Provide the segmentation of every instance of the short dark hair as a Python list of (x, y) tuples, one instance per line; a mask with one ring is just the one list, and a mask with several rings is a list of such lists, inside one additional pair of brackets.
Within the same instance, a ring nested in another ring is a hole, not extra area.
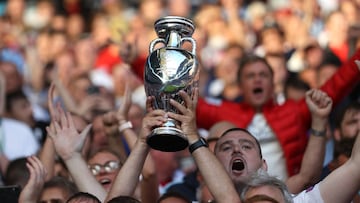
[(141, 203), (140, 201), (132, 197), (128, 196), (120, 196), (116, 197), (107, 202), (108, 203)]
[(239, 67), (237, 75), (237, 81), (239, 82), (241, 81), (241, 77), (243, 70), (246, 65), (258, 62), (261, 62), (265, 64), (268, 68), (272, 76), (274, 75), (273, 71), (270, 65), (266, 60), (265, 58), (258, 56), (254, 54), (248, 54), (243, 56), (240, 60)]
[[(257, 146), (258, 146), (260, 158), (264, 157), (262, 155), (261, 147), (259, 142), (257, 138), (250, 133), (247, 129), (243, 128), (231, 128), (229, 129), (222, 133), (222, 134), (219, 139), (220, 139), (225, 136), (229, 133), (235, 131), (241, 131), (246, 133), (250, 136), (254, 138), (255, 141)], [(215, 149), (219, 148), (218, 147), (218, 141), (215, 146)]]
[(69, 198), (66, 202), (67, 203), (71, 203), (72, 201), (77, 202), (85, 201), (87, 202), (92, 201), (94, 203), (101, 203), (101, 202), (96, 196), (89, 193), (83, 192), (78, 192), (76, 193)]
[(191, 201), (181, 194), (177, 192), (168, 192), (164, 193), (158, 200), (157, 203), (160, 203), (161, 201), (171, 197), (178, 198), (185, 201), (185, 202), (190, 203), (191, 203)]
[(12, 110), (12, 105), (15, 100), (23, 99), (28, 101), (28, 99), (24, 92), (22, 90), (18, 90), (10, 93), (7, 93), (6, 96), (5, 109), (7, 112), (11, 112)]
[(21, 157), (10, 161), (10, 162), (8, 166), (4, 177), (4, 181), (6, 185), (20, 185), (21, 187), (25, 186), (30, 174), (26, 166), (27, 160), (27, 158), (25, 157)]
[(43, 192), (45, 189), (52, 188), (60, 188), (66, 192), (69, 197), (73, 195), (78, 192), (79, 192), (78, 189), (74, 183), (66, 178), (58, 176), (55, 176), (46, 182), (45, 183), (43, 187)]
[(352, 101), (338, 111), (337, 112), (337, 116), (335, 118), (335, 126), (336, 128), (340, 128), (341, 126), (341, 124), (345, 116), (345, 114), (351, 111), (358, 112), (360, 111), (360, 102), (355, 100), (356, 101)]
[[(287, 78), (285, 82), (285, 89), (289, 89), (287, 88), (292, 87), (298, 90), (302, 90), (307, 91), (311, 89), (310, 85), (303, 80), (298, 76), (291, 76)], [(286, 90), (285, 93), (286, 94), (287, 94)], [(289, 95), (285, 95), (286, 97)]]

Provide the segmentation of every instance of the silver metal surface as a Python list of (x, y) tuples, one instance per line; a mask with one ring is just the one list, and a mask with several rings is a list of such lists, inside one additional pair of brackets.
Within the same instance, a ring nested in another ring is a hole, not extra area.
[[(195, 41), (191, 36), (195, 29), (191, 20), (182, 17), (172, 16), (167, 16), (156, 21), (154, 26), (159, 38), (153, 40), (150, 44), (149, 49), (150, 53), (147, 59), (145, 67), (144, 81), (146, 94), (155, 98), (153, 105), (154, 109), (162, 109), (166, 111), (178, 112), (169, 102), (171, 98), (183, 104), (184, 102), (178, 93), (181, 89), (192, 95), (193, 87), (197, 84), (198, 72), (196, 56), (196, 45)], [(169, 119), (164, 125), (154, 129), (151, 135), (148, 139), (148, 143), (152, 148), (163, 151), (178, 151), (187, 147), (187, 142), (186, 137), (181, 130), (176, 127), (180, 125), (176, 121)], [(182, 48), (183, 43), (187, 41), (193, 46), (191, 51)], [(154, 50), (154, 47), (159, 43), (163, 44), (163, 47)]]

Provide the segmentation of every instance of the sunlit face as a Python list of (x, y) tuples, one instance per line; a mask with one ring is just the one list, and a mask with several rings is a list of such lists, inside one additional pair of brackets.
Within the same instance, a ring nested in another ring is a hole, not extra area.
[[(117, 169), (110, 172), (107, 172), (102, 166), (100, 172), (96, 175), (95, 176), (96, 180), (105, 188), (105, 190), (109, 191), (116, 177), (116, 176), (120, 169), (120, 167)], [(88, 165), (91, 166), (97, 164), (104, 166), (108, 163), (112, 161), (114, 161), (119, 162), (119, 158), (113, 154), (109, 152), (103, 151), (104, 152), (99, 152), (93, 156), (93, 157), (88, 160)]]
[(345, 138), (354, 138), (359, 133), (360, 129), (360, 111), (353, 110), (349, 110), (345, 113), (342, 123), (341, 121), (341, 126), (340, 128), (341, 132), (341, 136)]
[(256, 140), (252, 136), (245, 132), (240, 130), (238, 131), (232, 131), (223, 136), (218, 140), (217, 145), (215, 149), (215, 153), (217, 157), (224, 166), (226, 171), (230, 176), (233, 182), (243, 182), (247, 180), (254, 172), (261, 168), (266, 170), (267, 168), (265, 161), (260, 157), (260, 149), (256, 143)]
[(264, 63), (259, 61), (257, 62), (250, 63), (244, 66), (240, 77), (240, 86), (243, 91), (243, 95), (245, 102), (259, 110), (268, 100), (272, 98), (273, 92), (273, 77), (269, 67)]

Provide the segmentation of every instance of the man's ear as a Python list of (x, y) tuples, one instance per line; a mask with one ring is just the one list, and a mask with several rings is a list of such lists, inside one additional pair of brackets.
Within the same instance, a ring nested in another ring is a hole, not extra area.
[(334, 137), (335, 141), (340, 141), (341, 139), (341, 133), (339, 128), (336, 128), (334, 131)]
[(266, 171), (268, 170), (268, 167), (265, 159), (262, 159), (262, 163), (263, 161), (261, 168)]

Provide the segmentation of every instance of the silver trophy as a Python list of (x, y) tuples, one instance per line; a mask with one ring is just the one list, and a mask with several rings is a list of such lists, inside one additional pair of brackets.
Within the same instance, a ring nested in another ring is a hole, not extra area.
[[(181, 89), (191, 95), (195, 85), (197, 85), (198, 77), (198, 72), (196, 56), (196, 41), (191, 37), (195, 29), (192, 21), (186, 18), (174, 16), (167, 16), (156, 21), (154, 25), (158, 38), (153, 40), (150, 44), (149, 50), (150, 52), (145, 67), (144, 79), (146, 95), (154, 97), (153, 108), (158, 109), (162, 109), (168, 112), (178, 112), (170, 103), (170, 99), (173, 99), (184, 105), (184, 101), (178, 93)], [(154, 128), (148, 137), (147, 142), (151, 148), (162, 151), (170, 152), (183, 150), (189, 145), (186, 137), (183, 132), (179, 129), (179, 123), (175, 120), (169, 118), (164, 125)], [(184, 42), (189, 42), (192, 46), (191, 52), (182, 48)], [(162, 43), (162, 47), (154, 50), (156, 44)]]

